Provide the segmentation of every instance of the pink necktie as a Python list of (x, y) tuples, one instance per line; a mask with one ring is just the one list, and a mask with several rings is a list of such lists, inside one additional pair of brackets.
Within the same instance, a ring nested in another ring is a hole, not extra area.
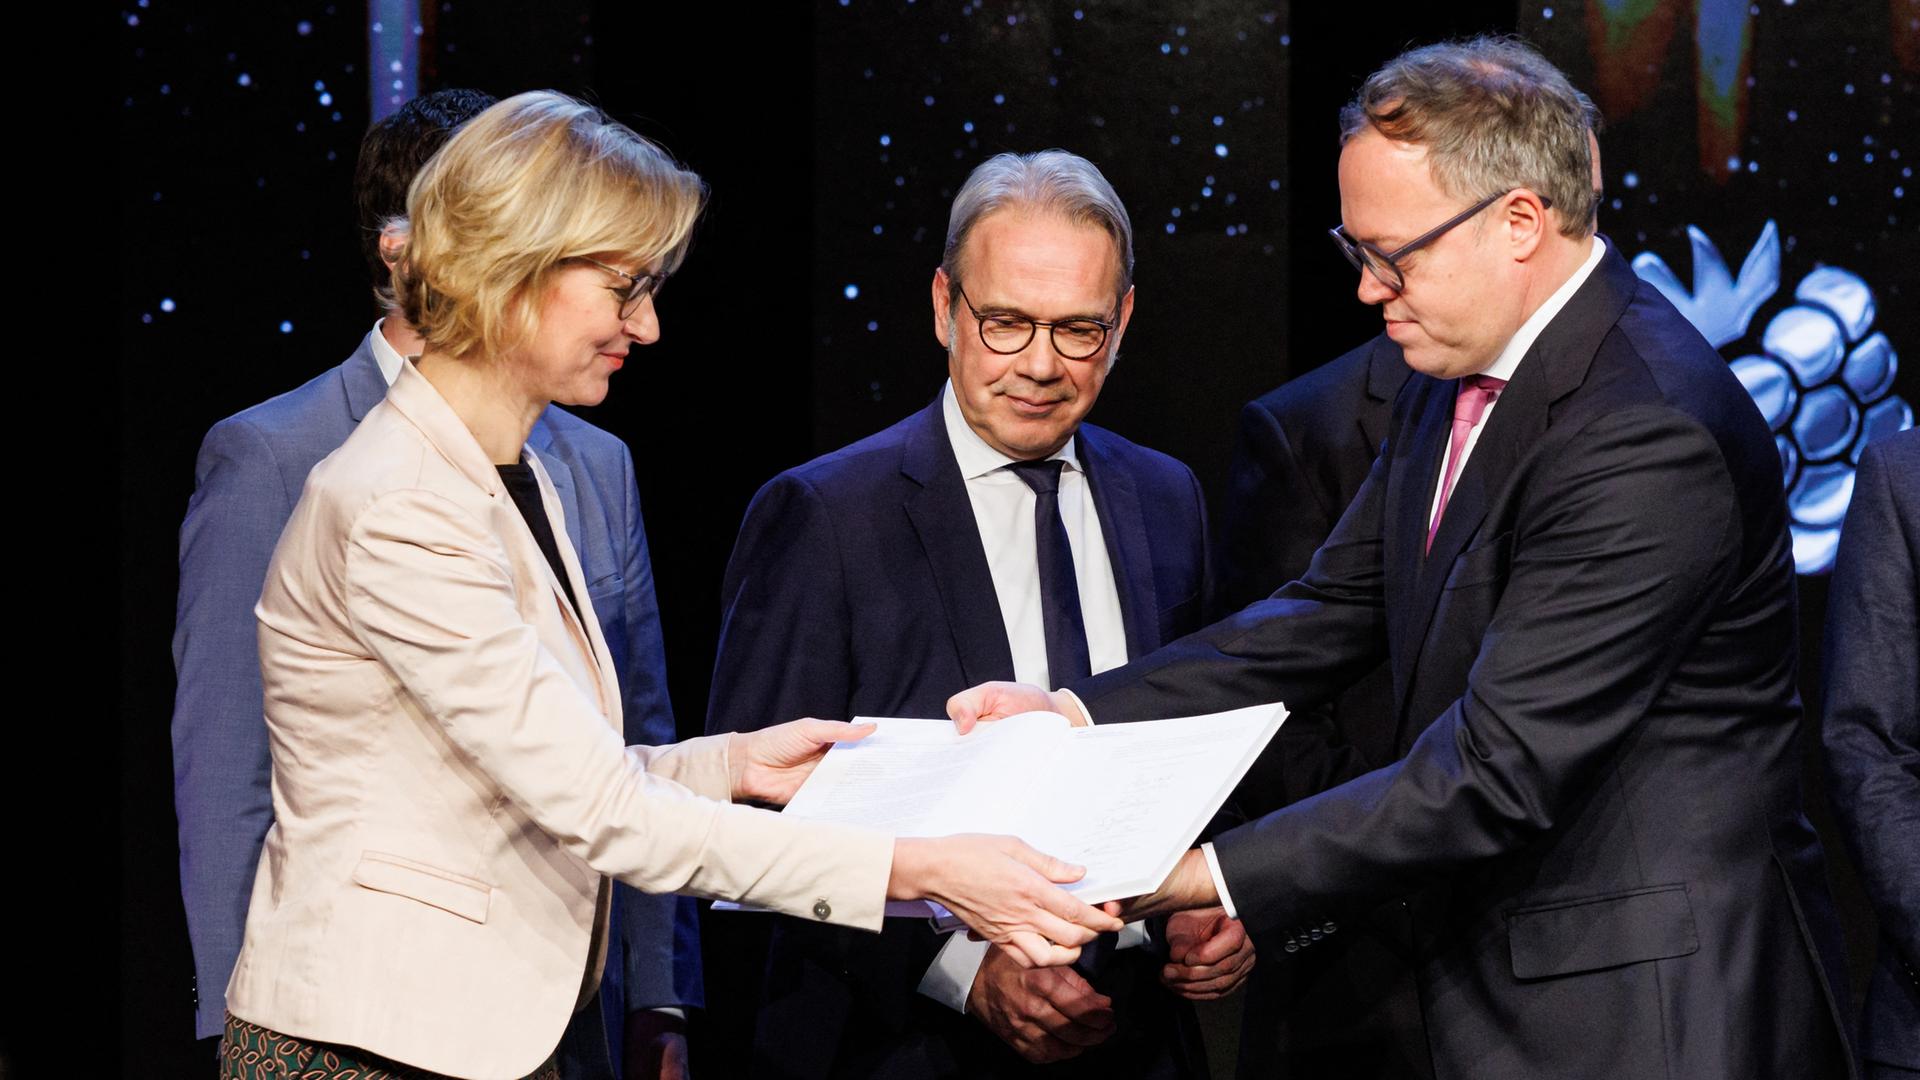
[(1457, 395), (1452, 423), (1447, 469), (1424, 549), (1429, 551), (1442, 519), (1462, 464), (1463, 452), (1470, 434), (1480, 422), (1488, 406), (1496, 399), (1507, 380), (1481, 375), (1473, 375), (1462, 379)]

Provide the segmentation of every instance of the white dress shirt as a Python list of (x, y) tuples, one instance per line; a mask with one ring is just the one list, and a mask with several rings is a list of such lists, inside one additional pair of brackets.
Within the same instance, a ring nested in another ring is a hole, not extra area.
[(405, 363), (405, 358), (385, 339), (382, 329), (385, 319), (383, 318), (375, 322), (371, 337), (374, 357), (387, 386), (391, 387)]
[[(1050, 687), (1034, 522), (1036, 494), (1017, 474), (1005, 468), (1016, 461), (990, 446), (966, 423), (949, 382), (942, 394), (942, 410), (948, 437), (963, 478), (987, 560), (1013, 660), (1016, 681)], [(1058, 492), (1058, 505), (1072, 554), (1092, 673), (1124, 665), (1128, 659), (1118, 587), (1090, 487), (1077, 457), (1076, 440), (1048, 457), (1064, 461)], [(949, 938), (919, 984), (919, 991), (961, 1012), (989, 945), (956, 933)], [(1134, 923), (1121, 936), (1121, 948), (1144, 941), (1144, 932)]]
[[(1590, 250), (1583, 263), (1522, 325), (1491, 364), (1479, 374), (1510, 381), (1523, 359), (1540, 335), (1589, 277), (1605, 253), (1605, 244), (1594, 237), (1589, 240)], [(1212, 844), (1202, 844), (1203, 855), (1220, 900), (1228, 916), (1238, 918)], [(1462, 447), (1460, 471), (1464, 470), (1480, 435), (1498, 403), (1498, 394), (1485, 407)], [(1443, 453), (1429, 510), (1429, 527), (1439, 508), (1441, 491), (1448, 473), (1451, 443), (1450, 438), (1443, 443)]]

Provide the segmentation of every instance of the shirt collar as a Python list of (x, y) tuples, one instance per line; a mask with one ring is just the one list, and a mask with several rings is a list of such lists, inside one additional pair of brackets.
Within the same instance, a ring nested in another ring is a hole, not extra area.
[(373, 354), (387, 386), (392, 387), (405, 363), (405, 359), (391, 345), (385, 338), (382, 329), (385, 318), (376, 321), (371, 336)]
[(1500, 380), (1510, 380), (1521, 361), (1548, 324), (1552, 321), (1589, 277), (1605, 253), (1605, 245), (1596, 235), (1590, 238), (1591, 249), (1583, 264), (1528, 318), (1510, 340), (1491, 366), (1480, 373)]
[[(942, 390), (942, 411), (948, 437), (964, 480), (973, 480), (1015, 463), (1014, 459), (1002, 453), (985, 442), (966, 421), (958, 405), (955, 392), (949, 379)], [(1076, 448), (1078, 439), (1070, 438), (1062, 448), (1049, 456), (1048, 460), (1058, 459), (1066, 462), (1069, 469), (1080, 471)]]

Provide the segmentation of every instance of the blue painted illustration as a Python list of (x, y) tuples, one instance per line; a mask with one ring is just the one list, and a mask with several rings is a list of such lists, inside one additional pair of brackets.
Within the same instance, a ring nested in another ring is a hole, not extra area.
[(1658, 254), (1642, 251), (1632, 262), (1635, 271), (1664, 294), (1724, 354), (1774, 432), (1781, 458), (1797, 570), (1804, 575), (1830, 571), (1860, 455), (1868, 443), (1913, 426), (1913, 407), (1891, 392), (1898, 366), (1898, 354), (1884, 333), (1873, 331), (1875, 304), (1872, 288), (1859, 275), (1835, 266), (1818, 266), (1795, 283), (1790, 303), (1776, 311), (1756, 337), (1747, 334), (1753, 318), (1781, 287), (1781, 247), (1776, 223), (1768, 221), (1735, 277), (1715, 245), (1698, 227), (1688, 226), (1693, 262), (1693, 287), (1688, 290)]

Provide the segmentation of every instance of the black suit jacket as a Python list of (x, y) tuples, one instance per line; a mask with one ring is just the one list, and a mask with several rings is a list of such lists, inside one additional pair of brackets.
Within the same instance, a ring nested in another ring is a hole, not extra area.
[[(1367, 477), (1387, 432), (1393, 400), (1411, 374), (1396, 346), (1382, 335), (1248, 403), (1242, 411), (1226, 497), (1216, 526), (1212, 618), (1225, 617), (1300, 577)], [(1430, 1053), (1415, 985), (1405, 906), (1392, 900), (1313, 948), (1285, 951), (1284, 935), (1259, 935), (1255, 944), (1268, 960), (1256, 967), (1243, 998), (1245, 1015), (1236, 1073), (1247, 1080), (1282, 1080), (1340, 1075), (1348, 1080), (1394, 1080), (1431, 1075)], [(1290, 719), (1235, 792), (1229, 810), (1247, 821), (1391, 762), (1398, 754), (1391, 674), (1384, 662), (1328, 702), (1290, 702)]]
[[(985, 553), (937, 399), (930, 407), (875, 435), (780, 475), (760, 490), (749, 508), (725, 577), (723, 626), (710, 703), (708, 732), (748, 730), (802, 716), (847, 720), (855, 715), (944, 717), (947, 697), (981, 681), (1012, 679), (1014, 668)], [(915, 992), (943, 941), (921, 920), (892, 920), (878, 937), (783, 919), (775, 931), (754, 1055), (756, 1075), (933, 1077), (1021, 1075), (1029, 1069), (979, 1023)], [(1128, 653), (1139, 657), (1199, 625), (1205, 598), (1206, 548), (1202, 492), (1184, 464), (1085, 424), (1076, 436), (1118, 586)], [(1190, 1021), (1190, 1011), (1153, 983), (1160, 962), (1139, 948), (1113, 953), (1116, 970), (1099, 987), (1135, 1005), (1110, 1043), (1044, 1075), (1145, 1075), (1151, 1062), (1177, 1066), (1184, 1053), (1176, 1021)]]
[(1833, 574), (1826, 627), (1824, 736), (1831, 798), (1874, 905), (1880, 928), (1878, 957), (1870, 980), (1860, 1048), (1864, 1059), (1920, 1071), (1920, 911), (1920, 576), (1920, 431), (1908, 431), (1869, 446), (1863, 454)]
[(1832, 986), (1841, 985), (1839, 943), (1817, 841), (1801, 812), (1793, 570), (1778, 460), (1767, 426), (1717, 353), (1612, 249), (1524, 357), (1461, 473), (1429, 554), (1421, 551), (1456, 384), (1415, 375), (1397, 400), (1383, 455), (1301, 582), (1146, 659), (1074, 686), (1098, 723), (1329, 695), (1387, 657), (1394, 677), (1401, 760), (1218, 837), (1215, 851), (1239, 914), (1251, 927), (1337, 933), (1340, 921), (1398, 895), (1409, 899), (1419, 989), (1440, 1078), (1834, 1076), (1846, 1068)]

